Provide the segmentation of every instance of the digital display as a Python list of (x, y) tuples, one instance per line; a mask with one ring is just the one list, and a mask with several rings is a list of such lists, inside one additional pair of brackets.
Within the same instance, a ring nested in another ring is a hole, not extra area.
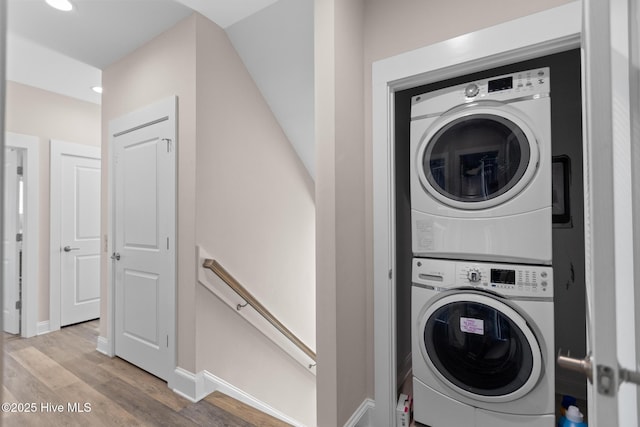
[(488, 81), (488, 92), (493, 92), (507, 89), (511, 89), (513, 86), (513, 78), (511, 76), (503, 78), (494, 80)]
[(497, 269), (491, 269), (491, 283), (500, 284), (510, 284), (515, 285), (515, 270)]

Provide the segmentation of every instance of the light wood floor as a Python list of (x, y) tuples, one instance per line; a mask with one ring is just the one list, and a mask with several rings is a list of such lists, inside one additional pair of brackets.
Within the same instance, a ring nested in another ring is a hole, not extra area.
[[(27, 339), (18, 338), (5, 334), (4, 349), (4, 368), (2, 382), (2, 402), (14, 405), (15, 410), (27, 403), (36, 411), (31, 413), (7, 413), (3, 411), (1, 422), (2, 426), (170, 426), (279, 427), (288, 425), (218, 392), (212, 394), (198, 403), (193, 403), (172, 392), (163, 381), (118, 358), (110, 358), (96, 351), (98, 331), (98, 320), (64, 328), (59, 331)], [(74, 408), (86, 411), (69, 411)]]

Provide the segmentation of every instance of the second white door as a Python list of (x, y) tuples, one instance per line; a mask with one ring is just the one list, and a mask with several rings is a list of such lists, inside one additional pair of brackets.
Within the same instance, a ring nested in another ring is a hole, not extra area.
[(57, 161), (60, 169), (52, 183), (59, 178), (59, 213), (60, 240), (58, 246), (60, 253), (60, 327), (100, 317), (100, 190), (101, 162), (99, 156), (99, 149), (52, 140), (52, 162)]

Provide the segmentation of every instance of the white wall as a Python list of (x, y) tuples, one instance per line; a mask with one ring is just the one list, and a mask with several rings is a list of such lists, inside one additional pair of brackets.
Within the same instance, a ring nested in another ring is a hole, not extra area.
[[(213, 256), (290, 329), (311, 347), (315, 348), (314, 206), (313, 183), (222, 29), (199, 14), (194, 14), (125, 58), (103, 71), (103, 171), (107, 172), (108, 146), (107, 126), (110, 120), (171, 95), (178, 95), (178, 259), (177, 314), (178, 366), (195, 374), (205, 370), (291, 417), (313, 426), (315, 418), (315, 377), (264, 337), (196, 282), (197, 261), (196, 246), (200, 245)], [(103, 192), (107, 193), (109, 177), (103, 173)], [(102, 316), (101, 333), (105, 337), (107, 316)], [(106, 277), (103, 273), (102, 293), (106, 305)], [(103, 234), (107, 233), (107, 215), (103, 216)], [(103, 255), (103, 269), (108, 265), (108, 254)], [(107, 198), (103, 196), (103, 212), (107, 212)]]
[(316, 69), (316, 131), (317, 153), (316, 197), (317, 203), (317, 243), (318, 381), (318, 426), (343, 425), (366, 397), (370, 382), (369, 370), (372, 354), (369, 350), (368, 340), (372, 339), (368, 311), (371, 301), (367, 300), (365, 233), (364, 116), (363, 56), (364, 48), (364, 1), (316, 1)]
[(253, 294), (311, 348), (315, 348), (315, 234), (315, 214), (313, 183), (224, 32), (204, 18), (198, 21), (197, 170), (197, 189), (196, 214), (197, 242), (216, 257), (240, 282), (249, 286)]
[[(178, 366), (193, 372), (195, 368), (195, 288), (196, 284), (195, 265), (195, 209), (196, 187), (195, 179), (196, 145), (195, 26), (196, 16), (192, 15), (131, 54), (103, 70), (102, 125), (102, 210), (101, 227), (103, 238), (108, 234), (109, 211), (108, 206), (109, 166), (109, 144), (108, 125), (111, 120), (173, 95), (178, 95), (178, 148), (177, 231), (178, 235), (177, 254), (177, 319)], [(100, 336), (107, 337), (107, 325), (110, 319), (107, 309), (107, 269), (111, 262), (107, 253), (103, 253), (101, 260), (101, 311)]]
[[(364, 23), (346, 10), (359, 8), (350, 0), (316, 0), (316, 112), (318, 169), (316, 190), (318, 235), (318, 313), (327, 311), (326, 320), (318, 318), (318, 414), (326, 420), (319, 425), (341, 425), (366, 397), (373, 398), (373, 279), (372, 140), (371, 65), (375, 61), (569, 2), (565, 0), (549, 0), (525, 3), (505, 0), (490, 0), (480, 4), (461, 0), (447, 1), (401, 0), (397, 1), (375, 0), (364, 1), (361, 12)], [(363, 136), (357, 133), (358, 119), (338, 129), (340, 116), (335, 112), (338, 105), (352, 105), (339, 96), (351, 93), (359, 111), (349, 118), (363, 113)], [(354, 240), (328, 235), (339, 229), (337, 224), (351, 224), (356, 222), (365, 226), (355, 242), (362, 242), (354, 253)], [(343, 325), (340, 309), (343, 305), (354, 308), (351, 313), (356, 319), (365, 315), (364, 328)], [(349, 158), (352, 173), (341, 173), (332, 157), (343, 161), (340, 153), (360, 150), (361, 159)], [(347, 188), (356, 198), (333, 197), (339, 188)], [(338, 275), (339, 262), (351, 266), (351, 275)], [(343, 343), (351, 343), (351, 351), (341, 353), (338, 347)], [(361, 52), (344, 47), (358, 45), (364, 34), (364, 40)], [(348, 78), (351, 72), (361, 72), (358, 83)], [(339, 399), (344, 388), (352, 393), (345, 399)], [(354, 369), (353, 360), (361, 354), (360, 366)], [(321, 358), (325, 351), (330, 359), (323, 364)], [(341, 134), (351, 137), (325, 140)], [(358, 90), (363, 90), (362, 98), (358, 98)], [(346, 298), (338, 298), (337, 290)], [(349, 375), (335, 375), (347, 371)], [(328, 294), (320, 299), (322, 291)], [(352, 87), (359, 84), (363, 85), (358, 89)], [(362, 58), (360, 63), (353, 58)], [(359, 206), (358, 197), (363, 197)]]
[[(313, 182), (223, 30), (203, 17), (197, 16), (197, 84), (196, 243), (212, 255), (270, 311), (308, 346), (315, 350), (315, 211)], [(197, 370), (206, 370), (241, 388), (248, 393), (308, 425), (315, 425), (315, 377), (254, 331), (230, 309), (202, 289), (197, 289)]]

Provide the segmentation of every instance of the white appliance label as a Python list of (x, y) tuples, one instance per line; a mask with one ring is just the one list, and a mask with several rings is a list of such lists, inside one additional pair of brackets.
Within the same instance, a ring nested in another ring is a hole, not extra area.
[(429, 220), (415, 220), (416, 232), (416, 236), (418, 248), (424, 250), (434, 250), (433, 221)]
[(484, 335), (484, 321), (480, 319), (477, 319), (461, 317), (460, 320), (460, 328), (462, 332), (471, 333), (480, 335)]

